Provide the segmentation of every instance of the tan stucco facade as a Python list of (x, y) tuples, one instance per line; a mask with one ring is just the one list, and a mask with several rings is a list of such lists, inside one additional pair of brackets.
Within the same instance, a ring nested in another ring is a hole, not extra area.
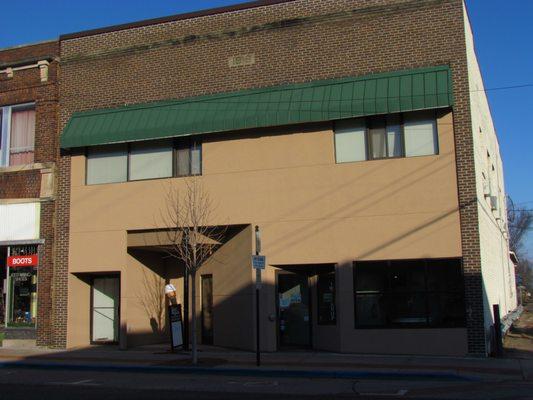
[[(214, 344), (252, 350), (254, 346), (254, 274), (249, 260), (253, 250), (253, 226), (258, 225), (262, 233), (262, 252), (267, 258), (261, 301), (262, 349), (269, 352), (277, 350), (275, 275), (277, 265), (334, 264), (336, 273), (336, 299), (338, 318), (335, 326), (317, 326), (315, 309), (311, 314), (313, 347), (325, 350), (370, 353), (443, 354), (463, 354), (467, 352), (466, 329), (434, 329), (358, 330), (354, 329), (353, 310), (354, 306), (352, 264), (355, 260), (380, 260), (448, 257), (461, 257), (461, 247), (453, 125), (453, 116), (450, 110), (440, 110), (438, 119), (439, 155), (335, 164), (333, 123), (327, 123), (213, 135), (203, 138), (201, 183), (216, 205), (211, 225), (244, 225), (200, 270), (198, 275), (213, 274)], [(175, 283), (182, 301), (182, 276), (171, 260), (156, 251), (128, 249), (128, 231), (163, 228), (159, 218), (169, 188), (183, 188), (184, 178), (165, 179), (97, 185), (85, 185), (85, 155), (81, 152), (72, 156), (69, 273), (68, 347), (88, 345), (90, 329), (90, 286), (87, 280), (88, 273), (121, 273), (121, 345), (130, 346), (166, 340), (165, 322), (160, 326), (152, 320), (157, 313), (157, 297), (150, 288), (168, 281)], [(152, 298), (153, 308), (146, 307), (146, 298)], [(316, 293), (311, 282), (312, 297)]]

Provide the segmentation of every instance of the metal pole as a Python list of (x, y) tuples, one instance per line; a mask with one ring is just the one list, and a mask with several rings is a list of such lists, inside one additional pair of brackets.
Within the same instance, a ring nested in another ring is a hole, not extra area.
[(499, 306), (498, 304), (493, 304), (494, 323), (495, 345), (495, 356), (500, 358), (503, 354), (503, 345), (501, 331), (501, 326)]
[[(5, 308), (4, 325), (6, 329), (8, 326), (8, 322), (10, 318), (11, 310), (11, 287), (10, 268), (7, 264), (7, 257), (6, 260), (6, 295)], [(8, 245), (7, 250), (7, 256), (8, 258), (11, 254), (10, 249), (11, 251), (11, 249)]]
[[(260, 352), (260, 331), (259, 312), (260, 308), (259, 303), (259, 288), (256, 288), (256, 341), (257, 345), (256, 356), (256, 365), (259, 366), (261, 365)], [(258, 272), (260, 274), (259, 269)]]
[(183, 306), (184, 338), (183, 349), (188, 351), (189, 347), (189, 278), (188, 271), (186, 267), (184, 267), (184, 308)]
[[(259, 287), (261, 279), (261, 270), (256, 268), (256, 365), (259, 366), (261, 365), (260, 349), (260, 304)], [(259, 254), (261, 248), (260, 241), (259, 227), (255, 225), (256, 249), (256, 255), (260, 255)]]

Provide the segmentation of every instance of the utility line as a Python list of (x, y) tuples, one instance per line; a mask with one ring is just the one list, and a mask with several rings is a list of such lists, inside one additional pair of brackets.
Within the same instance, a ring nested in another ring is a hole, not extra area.
[(517, 85), (511, 86), (506, 86), (490, 88), (474, 90), (470, 91), (472, 92), (485, 91), (485, 92), (490, 91), (502, 90), (515, 89), (525, 88), (529, 87), (533, 87), (533, 83), (528, 83), (526, 84)]

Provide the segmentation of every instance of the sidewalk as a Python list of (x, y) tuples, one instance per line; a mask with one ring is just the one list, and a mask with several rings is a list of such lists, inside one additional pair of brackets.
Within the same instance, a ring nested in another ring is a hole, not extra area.
[(310, 351), (263, 353), (261, 367), (256, 366), (255, 353), (209, 346), (200, 346), (199, 356), (200, 364), (194, 368), (190, 364), (190, 354), (185, 352), (170, 353), (168, 344), (138, 347), (123, 351), (114, 346), (95, 346), (70, 350), (20, 349), (0, 348), (0, 366), (15, 366), (19, 368), (36, 368), (79, 369), (157, 371), (206, 374), (334, 378), (389, 379), (479, 380), (484, 381), (533, 381), (533, 303), (529, 303), (525, 308), (520, 320), (516, 322), (505, 340), (505, 358), (478, 358), (360, 355)]
[(63, 368), (103, 369), (120, 370), (120, 369), (150, 371), (174, 371), (182, 373), (192, 373), (226, 375), (283, 376), (338, 378), (398, 379), (472, 380), (493, 381), (533, 381), (533, 360), (513, 359), (494, 359), (435, 357), (357, 355), (320, 352), (279, 352), (262, 354), (262, 367), (255, 367), (255, 353), (202, 346), (199, 355), (200, 363), (199, 367), (191, 367), (189, 361), (190, 355), (186, 353), (170, 353), (166, 345), (153, 345), (122, 351), (115, 347), (92, 347), (66, 351), (31, 349), (0, 349), (0, 366)]

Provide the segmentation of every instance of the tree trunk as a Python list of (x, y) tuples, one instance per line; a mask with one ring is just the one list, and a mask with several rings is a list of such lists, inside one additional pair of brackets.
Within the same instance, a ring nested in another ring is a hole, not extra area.
[(197, 365), (198, 361), (197, 348), (197, 341), (196, 324), (197, 326), (196, 319), (197, 321), (196, 314), (196, 270), (191, 273), (191, 322), (192, 356), (192, 361), (193, 365)]

